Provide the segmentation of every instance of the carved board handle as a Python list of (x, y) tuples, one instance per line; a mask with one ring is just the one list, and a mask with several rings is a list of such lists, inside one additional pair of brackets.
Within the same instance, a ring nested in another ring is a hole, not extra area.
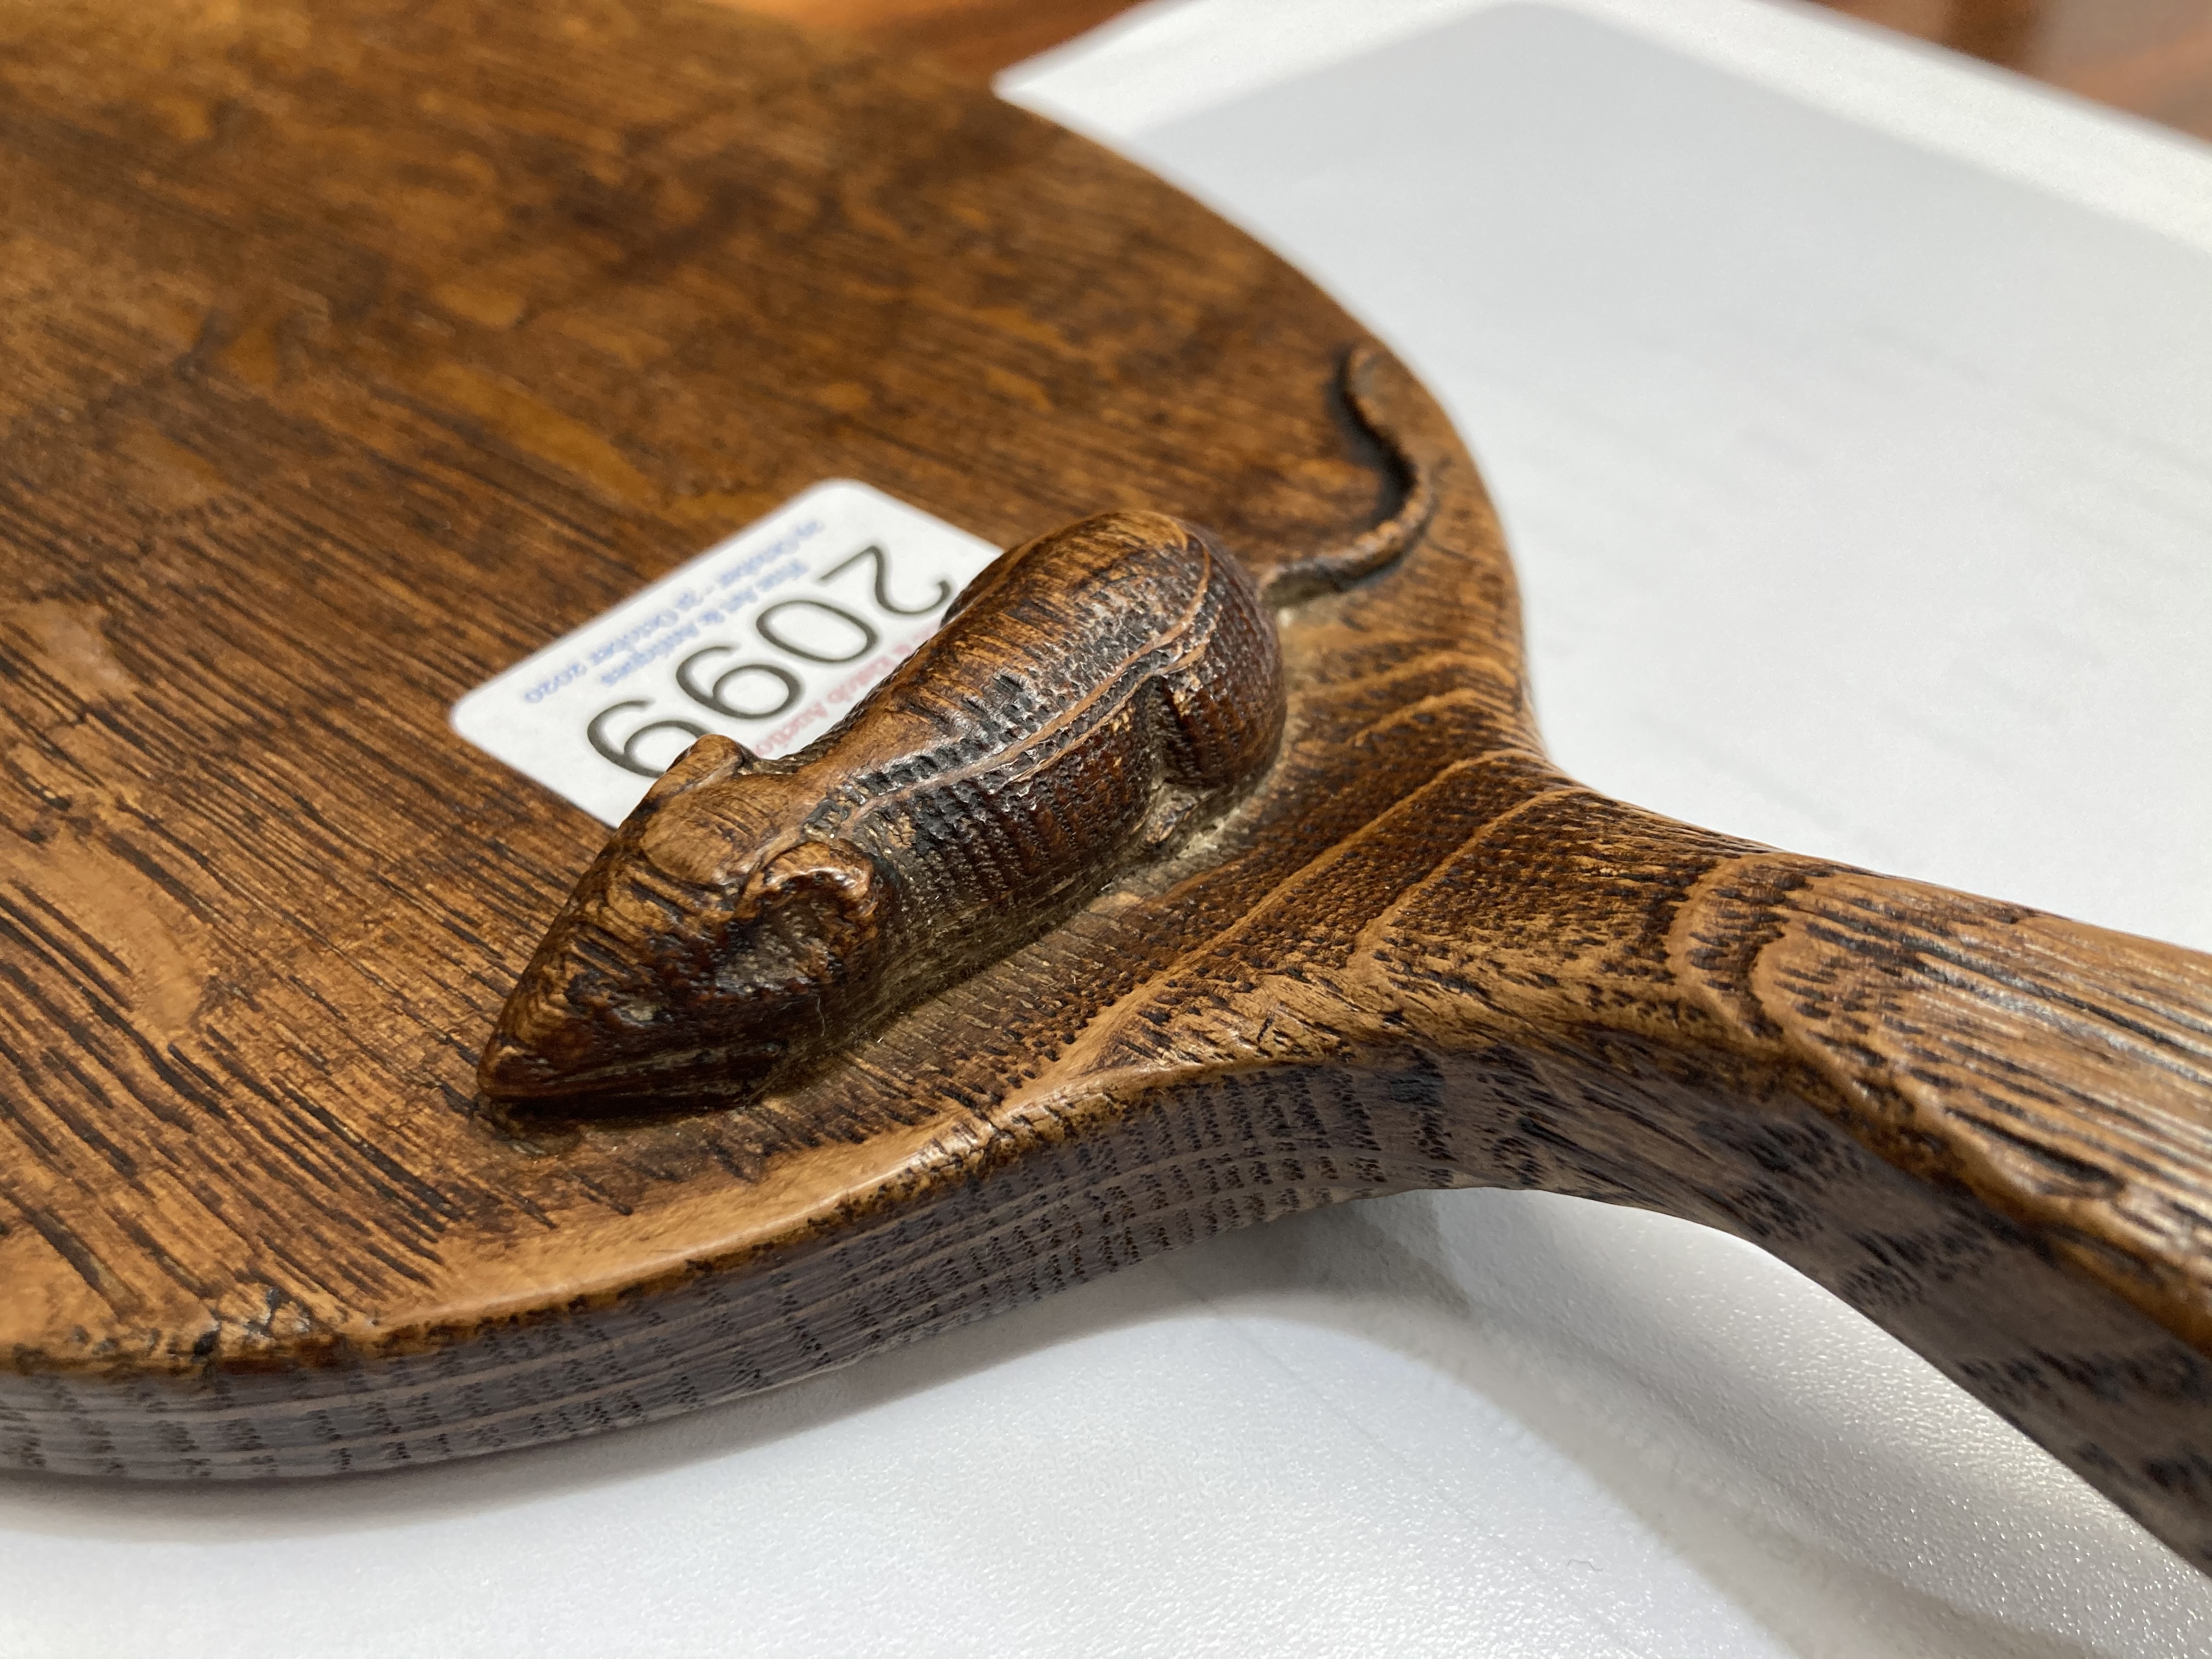
[[(2200, 1565), (2212, 1559), (2212, 958), (2014, 906), (1750, 846), (1674, 823), (1580, 789), (1530, 757), (1492, 756), (1473, 765), (1491, 799), (1467, 838), (1399, 899), (1364, 964), (1375, 1009), (1413, 1040), (1403, 1066), (1435, 1071), (1443, 1171), (1455, 1183), (1536, 1186), (1665, 1210), (1747, 1237), (1838, 1292), (2009, 1419)], [(1497, 785), (1510, 775), (1517, 804), (1495, 813)]]

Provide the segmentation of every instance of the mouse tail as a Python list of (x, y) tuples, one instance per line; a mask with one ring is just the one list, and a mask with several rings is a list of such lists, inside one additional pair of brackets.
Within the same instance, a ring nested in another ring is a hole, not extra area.
[(1381, 449), (1400, 489), (1398, 504), (1386, 518), (1350, 538), (1278, 566), (1265, 583), (1264, 597), (1270, 605), (1289, 604), (1350, 586), (1394, 564), (1421, 538), (1438, 506), (1438, 473), (1449, 465), (1452, 449), (1448, 426), (1410, 372), (1384, 347), (1368, 340), (1346, 353), (1339, 383), (1345, 404), (1362, 431)]

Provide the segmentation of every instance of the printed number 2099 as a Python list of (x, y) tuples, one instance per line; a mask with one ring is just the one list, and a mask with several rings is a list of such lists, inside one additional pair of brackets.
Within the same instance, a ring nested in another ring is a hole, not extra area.
[[(891, 592), (890, 560), (881, 544), (872, 544), (815, 578), (817, 586), (827, 586), (864, 564), (872, 568), (872, 578), (860, 593), (850, 583), (834, 598), (792, 597), (763, 606), (749, 621), (763, 652), (747, 656), (745, 643), (704, 644), (678, 661), (674, 676), (678, 690), (697, 706), (731, 720), (761, 723), (785, 716), (799, 707), (809, 690), (809, 675), (820, 670), (862, 662), (880, 648), (886, 632), (943, 609), (955, 595), (951, 582), (941, 577), (920, 605), (900, 605)], [(606, 706), (590, 720), (585, 733), (592, 749), (611, 763), (647, 778), (657, 778), (675, 757), (666, 742), (649, 743), (657, 732), (683, 732), (685, 744), (708, 732), (694, 720), (672, 715), (642, 719), (617, 739), (612, 733), (623, 715), (652, 709), (653, 698), (631, 698)], [(645, 757), (650, 749), (667, 753), (658, 764)], [(918, 640), (901, 641), (901, 655)]]

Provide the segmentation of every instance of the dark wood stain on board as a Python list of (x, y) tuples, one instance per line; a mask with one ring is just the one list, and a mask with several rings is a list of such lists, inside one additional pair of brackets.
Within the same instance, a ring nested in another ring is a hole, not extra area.
[(2185, 951), (1677, 826), (1583, 790), (1547, 763), (1528, 712), (1510, 568), (1474, 471), (1419, 387), (1398, 382), (1392, 421), (1442, 458), (1426, 534), (1388, 574), (1280, 618), (1286, 714), (1280, 759), (1219, 825), (787, 1090), (738, 1109), (586, 1126), (537, 1141), (496, 1133), (473, 1100), (479, 1044), (602, 830), (452, 735), (457, 696), (819, 477), (857, 476), (1006, 545), (1105, 509), (1147, 508), (1210, 527), (1262, 580), (1392, 507), (1329, 398), (1355, 326), (1308, 284), (1190, 202), (1079, 140), (917, 70), (682, 3), (284, 3), (148, 10), (102, 3), (0, 16), (0, 1452), (33, 1468), (143, 1476), (307, 1474), (438, 1459), (621, 1426), (843, 1363), (1218, 1231), (1312, 1205), (1425, 1185), (1528, 1186), (1670, 1211), (1754, 1240), (1865, 1310), (2202, 1564), (2212, 1544), (2212, 964)]

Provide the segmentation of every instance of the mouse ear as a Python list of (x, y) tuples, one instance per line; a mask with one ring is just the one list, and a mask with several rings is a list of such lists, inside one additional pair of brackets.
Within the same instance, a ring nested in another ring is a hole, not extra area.
[(650, 787), (639, 805), (657, 808), (672, 797), (703, 784), (742, 774), (760, 758), (737, 741), (719, 734), (709, 733), (700, 736)]
[(801, 842), (768, 861), (755, 879), (754, 888), (764, 908), (780, 908), (812, 898), (833, 908), (848, 926), (872, 929), (878, 902), (878, 872), (875, 862), (860, 847), (842, 839)]

